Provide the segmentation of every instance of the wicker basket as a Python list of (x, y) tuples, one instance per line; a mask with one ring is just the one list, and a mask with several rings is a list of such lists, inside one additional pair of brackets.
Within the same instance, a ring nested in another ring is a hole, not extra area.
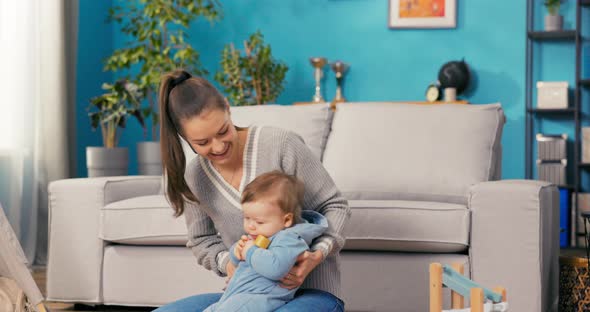
[(560, 312), (577, 312), (590, 311), (590, 282), (588, 272), (588, 261), (585, 257), (567, 256), (560, 256), (560, 270), (559, 309)]

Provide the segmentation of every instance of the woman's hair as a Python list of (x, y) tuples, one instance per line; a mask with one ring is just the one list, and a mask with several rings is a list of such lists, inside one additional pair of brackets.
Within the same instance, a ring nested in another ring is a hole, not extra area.
[(241, 200), (241, 204), (263, 200), (268, 200), (273, 203), (277, 204), (284, 213), (293, 213), (295, 224), (301, 220), (301, 209), (304, 193), (304, 184), (296, 177), (276, 170), (261, 175), (257, 177), (244, 188)]
[(166, 194), (175, 212), (175, 216), (181, 216), (184, 211), (185, 199), (198, 203), (199, 201), (189, 188), (184, 177), (186, 166), (186, 161), (179, 135), (185, 138), (181, 123), (194, 117), (209, 109), (217, 109), (226, 110), (227, 106), (224, 98), (214, 86), (206, 80), (200, 77), (194, 77), (189, 73), (183, 70), (177, 70), (162, 76), (159, 93), (160, 131), (160, 144), (163, 168), (166, 179)]

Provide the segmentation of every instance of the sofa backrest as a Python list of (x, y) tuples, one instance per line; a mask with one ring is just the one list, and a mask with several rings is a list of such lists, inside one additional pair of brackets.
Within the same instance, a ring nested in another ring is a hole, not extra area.
[(323, 159), (324, 165), (344, 195), (350, 199), (413, 200), (440, 201), (454, 203), (465, 203), (468, 188), (471, 184), (500, 178), (501, 146), (501, 136), (505, 118), (500, 104), (478, 105), (459, 105), (455, 104), (427, 105), (384, 103), (346, 103), (337, 106)]
[[(301, 136), (306, 144), (317, 157), (321, 159), (330, 129), (333, 113), (328, 103), (308, 105), (267, 105), (232, 107), (230, 108), (232, 120), (236, 126), (247, 127), (253, 124), (276, 127), (292, 131)], [(195, 156), (186, 142), (182, 142), (188, 164)]]

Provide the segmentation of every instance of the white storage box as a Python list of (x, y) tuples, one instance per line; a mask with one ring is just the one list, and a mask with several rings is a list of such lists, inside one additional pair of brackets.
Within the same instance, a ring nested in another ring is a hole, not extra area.
[[(590, 212), (590, 193), (579, 193), (578, 197), (579, 201), (578, 210), (577, 216), (575, 218), (577, 223), (576, 224), (578, 232), (584, 232), (584, 220), (581, 215), (581, 214), (586, 212)], [(576, 193), (572, 191), (572, 208), (575, 204), (576, 200)]]
[(590, 163), (590, 127), (582, 127), (581, 132), (582, 132), (581, 137), (582, 135), (582, 163)]
[(547, 161), (537, 160), (538, 180), (545, 181), (555, 184), (559, 186), (562, 186), (567, 184), (566, 170), (567, 166), (567, 160), (563, 159), (560, 161)]
[(537, 108), (542, 109), (549, 109), (568, 108), (568, 81), (562, 81), (556, 82), (538, 81), (537, 84)]
[[(590, 193), (579, 193), (578, 197), (579, 201), (578, 208), (578, 213), (576, 214), (573, 208), (576, 202), (576, 193), (572, 191), (572, 198), (571, 220), (576, 220), (575, 223), (576, 228), (572, 229), (580, 233), (584, 233), (584, 218), (581, 217), (581, 213), (590, 212)], [(578, 247), (586, 247), (586, 242), (584, 237), (577, 237), (577, 240), (575, 234), (572, 234), (572, 238), (571, 241), (573, 245), (575, 241)], [(590, 231), (590, 227), (588, 230)]]
[(558, 160), (567, 159), (566, 153), (567, 139), (567, 134), (552, 135), (540, 134), (539, 132), (536, 136), (538, 152), (537, 159), (544, 161), (547, 160)]

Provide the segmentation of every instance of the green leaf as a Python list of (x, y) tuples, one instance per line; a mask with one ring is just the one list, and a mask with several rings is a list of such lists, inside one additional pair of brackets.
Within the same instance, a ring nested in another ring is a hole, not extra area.
[[(127, 43), (114, 50), (112, 54), (103, 61), (104, 70), (120, 73), (129, 73), (129, 81), (133, 82), (141, 92), (133, 92), (125, 88), (123, 84), (103, 84), (104, 94), (92, 99), (89, 108), (103, 113), (99, 115), (100, 122), (118, 122), (125, 125), (129, 116), (134, 116), (142, 127), (146, 127), (145, 118), (152, 118), (153, 122), (158, 123), (158, 115), (155, 107), (160, 78), (163, 73), (181, 67), (189, 69), (196, 75), (206, 74), (207, 72), (200, 62), (199, 54), (190, 44), (185, 41), (185, 32), (191, 22), (202, 17), (208, 20), (218, 20), (221, 15), (221, 4), (216, 0), (141, 0), (126, 2), (122, 5), (114, 5), (108, 12), (108, 21), (117, 23), (121, 32), (131, 37)], [(139, 106), (150, 107), (150, 116), (136, 113)], [(136, 65), (139, 70), (127, 71)], [(120, 110), (121, 106), (127, 107), (127, 110)], [(119, 115), (112, 115), (115, 111)]]
[(225, 46), (221, 53), (221, 70), (214, 75), (214, 79), (222, 86), (231, 105), (237, 106), (262, 104), (274, 102), (284, 88), (285, 81), (285, 77), (288, 67), (282, 62), (274, 59), (270, 45), (265, 44), (262, 33), (258, 31), (250, 36), (244, 44), (244, 51), (236, 50), (231, 44)]

